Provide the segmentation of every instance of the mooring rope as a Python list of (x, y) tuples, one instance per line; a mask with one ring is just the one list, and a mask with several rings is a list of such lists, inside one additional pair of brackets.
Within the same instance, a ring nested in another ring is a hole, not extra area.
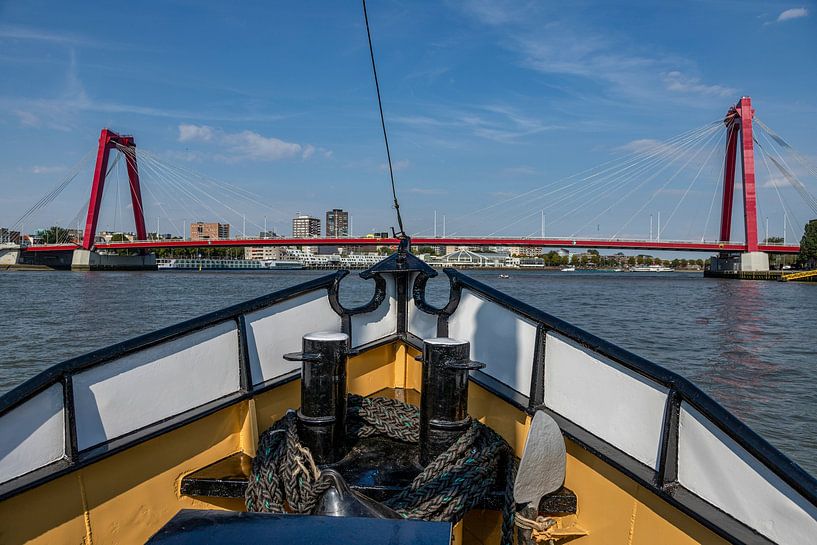
[[(405, 518), (457, 522), (495, 487), (496, 475), (505, 473), (502, 535), (502, 545), (513, 544), (514, 513), (513, 486), (518, 463), (509, 444), (488, 426), (472, 420), (468, 429), (453, 445), (432, 462), (402, 491), (384, 503)], [(298, 440), (296, 412), (290, 411), (261, 436), (246, 493), (247, 511), (282, 513), (308, 513), (314, 508), (320, 497), (333, 483), (330, 479), (322, 477), (309, 452)], [(354, 438), (382, 435), (408, 443), (417, 443), (419, 439), (419, 410), (412, 405), (393, 399), (350, 395), (348, 401), (348, 432)]]

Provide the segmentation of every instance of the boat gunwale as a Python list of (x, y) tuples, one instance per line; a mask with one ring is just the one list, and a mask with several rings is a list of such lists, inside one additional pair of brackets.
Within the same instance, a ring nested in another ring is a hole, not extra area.
[[(817, 505), (817, 479), (780, 451), (689, 380), (680, 375), (582, 329), (495, 289), (454, 269), (444, 269), (451, 282), (479, 293), (500, 306), (542, 325), (546, 332), (553, 331), (565, 336), (597, 354), (604, 356), (643, 376), (668, 388), (668, 406), (676, 405), (676, 411), (684, 400), (700, 412), (731, 439), (754, 456), (777, 476), (812, 503)], [(668, 441), (674, 433), (677, 448), (678, 425), (671, 429), (668, 421), (672, 416), (672, 410), (667, 410), (664, 415), (661, 456), (666, 458)], [(529, 413), (546, 406), (542, 404), (529, 406)], [(666, 484), (671, 484), (675, 479), (666, 480), (667, 474), (658, 476)], [(678, 469), (665, 465), (667, 470)]]

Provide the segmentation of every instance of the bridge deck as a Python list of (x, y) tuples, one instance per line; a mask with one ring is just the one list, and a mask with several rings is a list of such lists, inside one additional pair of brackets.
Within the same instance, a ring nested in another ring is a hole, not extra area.
[[(740, 242), (715, 242), (653, 241), (613, 239), (533, 238), (501, 238), (467, 237), (426, 238), (419, 237), (411, 239), (414, 247), (425, 246), (527, 246), (536, 247), (618, 249), (663, 251), (738, 252), (747, 252), (747, 244)], [(161, 240), (101, 243), (95, 245), (96, 250), (125, 250), (140, 249), (267, 246), (357, 246), (396, 245), (399, 241), (394, 238), (321, 238), (310, 239), (298, 238), (285, 238), (265, 239), (252, 239), (190, 240)], [(799, 245), (782, 245), (760, 244), (759, 251), (771, 253), (799, 253)], [(25, 251), (67, 251), (76, 249), (80, 246), (74, 244), (62, 245), (39, 245), (26, 247)]]

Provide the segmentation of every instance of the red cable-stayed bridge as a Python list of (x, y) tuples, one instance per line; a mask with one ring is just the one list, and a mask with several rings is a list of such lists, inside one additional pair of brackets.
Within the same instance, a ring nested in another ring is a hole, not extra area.
[[(658, 144), (632, 158), (598, 166), (583, 177), (570, 176), (561, 182), (526, 192), (475, 211), (474, 215), (495, 212), (498, 205), (535, 208), (507, 214), (515, 218), (508, 228), (538, 213), (536, 200), (547, 201), (542, 206), (567, 206), (574, 199), (586, 204), (609, 205), (599, 214), (584, 223), (591, 224), (614, 207), (643, 195), (649, 197), (618, 231), (607, 237), (591, 237), (578, 232), (568, 236), (544, 237), (544, 216), (541, 236), (516, 236), (493, 233), (483, 236), (454, 235), (426, 236), (421, 233), (411, 234), (414, 246), (520, 246), (635, 250), (644, 251), (678, 251), (743, 254), (764, 253), (791, 254), (799, 252), (799, 245), (774, 241), (768, 237), (768, 222), (764, 240), (759, 240), (758, 207), (755, 157), (759, 155), (770, 176), (769, 182), (780, 200), (781, 209), (789, 210), (786, 199), (779, 190), (783, 181), (795, 189), (817, 215), (817, 200), (799, 180), (775, 146), (791, 150), (797, 160), (803, 159), (776, 133), (755, 118), (750, 98), (744, 97), (728, 111), (724, 119)], [(150, 153), (140, 150), (137, 162), (135, 139), (103, 128), (96, 155), (90, 198), (75, 218), (84, 217), (84, 227), (80, 242), (69, 243), (59, 239), (55, 243), (23, 245), (23, 253), (38, 253), (80, 251), (146, 251), (164, 248), (223, 248), (256, 246), (374, 246), (397, 244), (397, 239), (364, 237), (316, 238), (245, 237), (225, 239), (191, 240), (157, 237), (149, 237), (145, 223), (145, 206), (140, 179), (146, 173), (161, 177), (167, 185), (155, 187), (158, 196), (147, 186), (155, 204), (165, 212), (164, 202), (175, 195), (185, 205), (198, 204), (211, 215), (220, 215), (214, 207), (223, 202), (212, 195), (197, 194), (183, 178), (189, 172), (163, 165)], [(668, 240), (659, 226), (657, 236), (653, 236), (651, 218), (649, 238), (638, 238), (621, 233), (679, 174), (664, 175), (664, 183), (658, 190), (646, 185), (671, 165), (698, 170), (685, 190), (677, 189), (682, 195), (665, 225), (671, 221), (713, 157), (721, 166), (703, 230), (709, 225), (716, 200), (720, 196), (720, 227), (716, 240)], [(102, 241), (97, 236), (105, 186), (117, 162), (123, 157), (125, 161), (129, 197), (135, 228), (135, 241)], [(740, 188), (743, 211), (743, 241), (731, 240), (737, 169), (741, 171)], [(31, 208), (37, 210), (52, 202), (69, 183), (68, 179)], [(240, 198), (249, 199), (243, 189), (233, 187), (227, 191)], [(817, 176), (817, 171), (803, 161), (806, 171)], [(782, 175), (774, 179), (770, 165), (778, 169)], [(791, 220), (784, 215), (784, 235)], [(724, 152), (715, 155), (722, 138)], [(239, 213), (234, 207), (224, 204), (232, 213)], [(110, 165), (111, 151), (118, 152)], [(760, 126), (760, 139), (753, 133)], [(28, 210), (18, 225), (32, 213)], [(562, 216), (571, 216), (571, 209)]]
[[(744, 252), (748, 251), (746, 243), (734, 242), (645, 241), (639, 240), (576, 238), (543, 238), (469, 237), (412, 237), (412, 243), (415, 247), (422, 246), (527, 246), (534, 247), (616, 249), (656, 251)], [(322, 246), (333, 247), (356, 246), (396, 246), (399, 242), (397, 238), (346, 237), (342, 238), (252, 238), (197, 240), (162, 239), (145, 241), (96, 243), (94, 248), (98, 250), (151, 250), (167, 248), (224, 248), (278, 246)], [(771, 244), (758, 244), (756, 251), (785, 254), (799, 253), (800, 245)], [(49, 245), (49, 244), (27, 246), (26, 252), (71, 251), (81, 247), (76, 244)]]

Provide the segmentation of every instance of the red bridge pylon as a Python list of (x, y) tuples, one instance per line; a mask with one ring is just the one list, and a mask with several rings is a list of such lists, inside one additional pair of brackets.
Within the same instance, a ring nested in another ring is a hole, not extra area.
[(738, 136), (740, 136), (745, 234), (747, 252), (758, 252), (757, 205), (752, 120), (754, 114), (750, 97), (742, 97), (734, 107), (730, 108), (724, 120), (728, 132), (726, 144), (726, 150), (724, 170), (724, 183), (720, 235), (720, 242), (729, 242), (731, 235), (732, 212), (734, 197), (735, 176)]
[(135, 142), (132, 136), (122, 136), (104, 127), (101, 132), (95, 169), (82, 244), (82, 249), (89, 250), (94, 246), (94, 240), (98, 222), (105, 181), (108, 169), (109, 152), (113, 149), (119, 150), (124, 155), (126, 162), (137, 240), (146, 240), (147, 236), (145, 225), (140, 185), (135, 152)]

